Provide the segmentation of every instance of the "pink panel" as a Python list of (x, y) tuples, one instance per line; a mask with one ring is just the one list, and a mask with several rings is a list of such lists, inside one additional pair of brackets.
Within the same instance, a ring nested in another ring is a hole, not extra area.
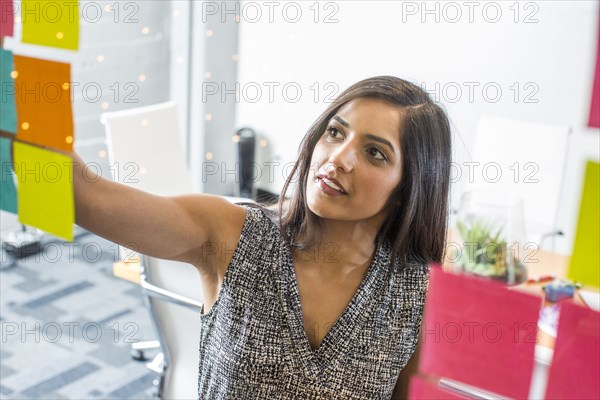
[(438, 377), (444, 377), (505, 396), (516, 398), (524, 398), (528, 396), (534, 359), (533, 358), (537, 332), (537, 322), (542, 302), (540, 297), (512, 290), (493, 281), (469, 276), (446, 273), (436, 267), (432, 267), (430, 285), (426, 305), (422, 335), (422, 348), (419, 370), (423, 373)]
[(568, 302), (562, 304), (560, 314), (555, 348), (547, 387), (546, 398), (553, 399), (600, 399), (600, 313), (596, 311)]

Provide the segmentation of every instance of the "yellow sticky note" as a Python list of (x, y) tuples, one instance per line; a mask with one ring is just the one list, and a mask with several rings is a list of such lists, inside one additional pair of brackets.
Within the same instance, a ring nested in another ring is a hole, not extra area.
[(79, 41), (79, 2), (72, 0), (55, 0), (51, 1), (43, 0), (22, 0), (21, 4), (22, 34), (22, 42), (73, 50), (77, 50)]
[(14, 169), (17, 176), (18, 190), (18, 211), (19, 221), (24, 224), (33, 226), (69, 241), (73, 241), (73, 225), (75, 221), (74, 195), (73, 188), (72, 159), (68, 156), (22, 143), (14, 142)]
[(600, 287), (600, 163), (589, 161), (587, 164), (586, 169), (576, 234), (574, 246), (571, 258), (568, 276), (571, 280), (578, 281), (586, 285)]

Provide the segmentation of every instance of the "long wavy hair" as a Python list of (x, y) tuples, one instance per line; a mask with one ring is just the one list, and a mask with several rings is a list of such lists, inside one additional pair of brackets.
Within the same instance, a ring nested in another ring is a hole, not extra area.
[[(378, 99), (402, 109), (404, 117), (401, 121), (399, 136), (403, 171), (400, 183), (395, 188), (384, 206), (388, 212), (388, 217), (378, 233), (385, 235), (392, 245), (392, 255), (402, 264), (441, 262), (443, 258), (447, 225), (450, 178), (451, 150), (451, 130), (445, 111), (431, 99), (427, 93), (417, 85), (393, 76), (379, 76), (363, 80), (349, 87), (320, 115), (307, 132), (300, 145), (298, 158), (283, 187), (276, 208), (281, 231), (292, 246), (307, 249), (322, 241), (322, 231), (319, 217), (308, 208), (306, 196), (306, 187), (313, 151), (317, 142), (324, 132), (329, 121), (343, 105), (354, 99), (366, 97)], [(293, 186), (292, 197), (286, 198), (286, 192)], [(308, 239), (299, 242), (300, 237)]]

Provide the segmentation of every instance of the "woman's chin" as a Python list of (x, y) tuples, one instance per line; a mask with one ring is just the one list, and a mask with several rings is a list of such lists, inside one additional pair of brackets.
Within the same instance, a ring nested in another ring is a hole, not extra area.
[(324, 214), (328, 214), (328, 208), (324, 203), (323, 205), (323, 200), (319, 199), (318, 199), (313, 196), (314, 197), (308, 197), (307, 200), (307, 205), (309, 210), (316, 215), (320, 217), (324, 217)]
[(321, 218), (326, 219), (340, 219), (342, 213), (344, 212), (345, 208), (341, 208), (332, 203), (326, 199), (308, 199), (307, 205), (311, 212)]

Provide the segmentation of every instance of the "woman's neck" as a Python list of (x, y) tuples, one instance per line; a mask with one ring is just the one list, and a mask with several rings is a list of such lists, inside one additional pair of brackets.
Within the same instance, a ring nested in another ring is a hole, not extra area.
[[(324, 239), (316, 243), (310, 248), (306, 249), (295, 249), (295, 257), (304, 262), (312, 262), (318, 264), (329, 265), (335, 268), (336, 266), (353, 267), (362, 267), (369, 264), (374, 255), (377, 243), (377, 235), (380, 227), (371, 222), (363, 221), (334, 221), (325, 219), (321, 219), (322, 237)], [(307, 242), (302, 238), (298, 238), (302, 242)]]

